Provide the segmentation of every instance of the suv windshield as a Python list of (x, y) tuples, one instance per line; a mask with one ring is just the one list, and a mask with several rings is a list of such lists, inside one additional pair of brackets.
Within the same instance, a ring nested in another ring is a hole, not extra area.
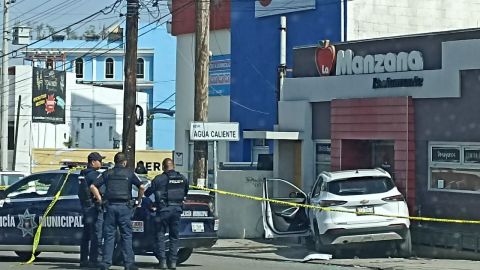
[(361, 177), (359, 178), (351, 178), (334, 181), (328, 183), (327, 187), (327, 191), (336, 195), (361, 195), (383, 193), (388, 191), (394, 188), (395, 186), (393, 182), (390, 178), (384, 177)]

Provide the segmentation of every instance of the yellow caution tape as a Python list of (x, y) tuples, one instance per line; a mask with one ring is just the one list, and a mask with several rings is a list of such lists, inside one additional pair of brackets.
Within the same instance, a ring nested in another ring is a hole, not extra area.
[(32, 255), (29, 261), (28, 261), (24, 264), (30, 264), (34, 262), (36, 258), (34, 254), (35, 254), (39, 244), (42, 230), (43, 224), (46, 219), (46, 218), (58, 200), (61, 195), (61, 194), (70, 174), (75, 171), (81, 169), (83, 169), (83, 167), (76, 167), (68, 170), (68, 171), (59, 190), (55, 195), (52, 201), (47, 208), (43, 215), (43, 217), (41, 221), (38, 226), (37, 230), (35, 234), (32, 249)]
[(408, 219), (414, 221), (420, 221), (437, 222), (448, 223), (471, 224), (480, 224), (480, 220), (461, 220), (453, 219), (435, 218), (425, 217), (405, 216), (397, 215), (377, 214), (363, 213), (355, 211), (347, 210), (337, 209), (315, 205), (295, 203), (260, 197), (248, 195), (216, 189), (212, 189), (198, 186), (191, 185), (190, 187), (194, 189), (202, 190), (212, 192), (219, 194), (258, 201), (262, 201), (277, 204), (289, 206), (294, 207), (300, 207), (317, 210), (335, 212), (349, 213), (359, 215), (379, 216), (382, 217), (395, 218)]

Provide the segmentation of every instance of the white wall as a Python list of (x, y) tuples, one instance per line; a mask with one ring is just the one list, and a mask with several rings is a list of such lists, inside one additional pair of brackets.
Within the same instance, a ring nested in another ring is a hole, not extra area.
[[(175, 143), (175, 151), (183, 154), (183, 166), (177, 166), (176, 169), (185, 174), (188, 172), (189, 148), (188, 150), (189, 140), (188, 131), (190, 128), (190, 122), (193, 121), (194, 105), (194, 68), (195, 46), (195, 34), (186, 34), (177, 36), (177, 52), (176, 75), (176, 100)], [(209, 98), (209, 102), (208, 121), (230, 122), (230, 96), (215, 96)], [(210, 32), (210, 50), (213, 55), (225, 55), (230, 54), (230, 32), (227, 30), (218, 30)], [(218, 148), (219, 155), (218, 158), (220, 162), (228, 160), (228, 148), (226, 143), (219, 143)]]
[[(220, 219), (220, 225), (218, 233), (220, 238), (238, 238), (242, 239), (249, 238), (262, 238), (264, 234), (262, 219), (262, 215), (261, 202), (257, 201), (229, 196), (219, 196), (218, 201), (218, 211)], [(262, 196), (262, 178), (270, 178), (273, 176), (271, 171), (233, 171), (218, 171), (218, 188), (222, 190), (230, 191), (253, 196)]]
[[(79, 148), (102, 148), (107, 149), (113, 147), (113, 139), (122, 140), (123, 124), (123, 102), (124, 94), (123, 90), (113, 89), (80, 84), (72, 84), (68, 88), (70, 91), (72, 105), (71, 110), (70, 124), (72, 128), (72, 137), (74, 140), (74, 147)], [(136, 126), (136, 149), (141, 150), (146, 150), (146, 119), (142, 126)], [(137, 92), (137, 103), (144, 109), (144, 117), (146, 118), (147, 106), (148, 98), (146, 93)], [(112, 129), (112, 137), (110, 137), (110, 126)], [(75, 76), (69, 73), (68, 76)], [(77, 131), (79, 136), (77, 137)]]
[[(16, 75), (10, 77), (9, 121), (15, 121), (18, 100), (18, 96), (22, 95), (19, 123), (18, 142), (16, 164), (16, 170), (25, 171), (30, 171), (31, 148), (55, 148), (59, 149), (66, 148), (64, 144), (70, 137), (74, 138), (74, 148), (76, 131), (79, 131), (78, 148), (112, 148), (114, 142), (109, 140), (109, 125), (114, 126), (114, 133), (118, 134), (120, 141), (122, 132), (123, 91), (114, 89), (86, 85), (76, 84), (75, 74), (67, 72), (66, 89), (66, 123), (56, 125), (45, 123), (32, 123), (32, 79), (32, 66), (15, 66)], [(137, 128), (136, 139), (136, 149), (141, 150), (146, 150), (146, 125)], [(137, 104), (141, 105), (146, 112), (147, 98), (147, 93), (137, 93)], [(96, 122), (103, 122), (102, 127), (97, 127)], [(80, 122), (84, 122), (84, 130), (80, 126)], [(92, 122), (92, 129), (88, 126)]]
[(478, 15), (480, 12), (480, 0), (420, 0), (352, 0), (347, 2), (347, 40), (353, 40), (391, 36), (420, 33), (479, 27), (480, 18)]

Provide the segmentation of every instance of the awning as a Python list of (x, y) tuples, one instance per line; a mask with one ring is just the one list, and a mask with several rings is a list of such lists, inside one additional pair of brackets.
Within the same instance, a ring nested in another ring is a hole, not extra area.
[(284, 132), (280, 131), (243, 131), (243, 138), (246, 139), (256, 139), (277, 140), (303, 140), (303, 132), (289, 131)]

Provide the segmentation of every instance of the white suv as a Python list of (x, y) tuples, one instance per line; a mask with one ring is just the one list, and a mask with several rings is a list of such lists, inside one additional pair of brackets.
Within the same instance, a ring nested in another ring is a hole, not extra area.
[(358, 170), (331, 172), (324, 172), (319, 175), (311, 191), (308, 195), (287, 181), (278, 179), (267, 179), (264, 184), (264, 197), (286, 201), (309, 204), (329, 208), (336, 211), (315, 210), (267, 203), (263, 203), (264, 217), (264, 226), (267, 238), (287, 236), (309, 236), (313, 241), (316, 250), (322, 252), (331, 252), (341, 247), (357, 245), (368, 242), (389, 241), (394, 244), (398, 255), (405, 257), (411, 255), (411, 237), (409, 229), (410, 223), (408, 219), (393, 217), (394, 216), (409, 216), (407, 205), (403, 197), (396, 187), (388, 173), (382, 169), (362, 169)]

